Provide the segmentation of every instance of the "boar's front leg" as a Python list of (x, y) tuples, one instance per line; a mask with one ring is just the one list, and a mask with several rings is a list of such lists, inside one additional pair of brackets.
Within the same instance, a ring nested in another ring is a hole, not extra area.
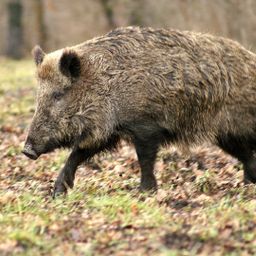
[(53, 197), (54, 198), (59, 194), (66, 193), (68, 188), (73, 188), (75, 175), (77, 168), (86, 158), (86, 151), (83, 149), (74, 149), (71, 153), (68, 159), (60, 173), (56, 181), (54, 186)]
[(97, 146), (83, 149), (77, 148), (72, 151), (64, 167), (60, 173), (55, 183), (53, 195), (54, 198), (57, 194), (66, 193), (68, 188), (73, 188), (75, 175), (77, 168), (81, 163), (91, 158), (96, 154), (101, 152), (105, 150), (110, 150), (116, 146), (119, 140), (119, 136), (113, 135), (107, 140), (107, 141)]
[(136, 151), (141, 169), (141, 176), (140, 189), (143, 190), (156, 190), (157, 188), (157, 184), (156, 179), (154, 173), (154, 165), (157, 153), (158, 147), (158, 145), (150, 143), (150, 141), (140, 140), (136, 139), (134, 142)]

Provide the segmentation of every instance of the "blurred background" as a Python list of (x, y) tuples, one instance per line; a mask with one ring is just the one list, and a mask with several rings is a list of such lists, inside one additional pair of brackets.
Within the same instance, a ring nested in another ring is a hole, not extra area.
[(251, 49), (255, 49), (256, 37), (256, 0), (72, 0), (0, 0), (0, 29), (1, 33), (0, 42), (0, 54), (14, 58), (21, 58), (29, 55), (31, 50), (35, 44), (39, 44), (47, 51), (51, 51), (62, 47), (79, 43), (98, 35), (103, 34), (112, 29), (120, 26), (135, 25), (170, 28), (175, 28), (185, 30), (192, 30), (211, 33), (224, 36), (235, 39)]

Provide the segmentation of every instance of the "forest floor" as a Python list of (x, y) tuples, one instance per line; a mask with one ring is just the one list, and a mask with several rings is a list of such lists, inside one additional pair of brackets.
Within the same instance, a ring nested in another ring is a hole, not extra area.
[(256, 254), (256, 190), (254, 185), (244, 186), (242, 182), (242, 167), (239, 162), (227, 155), (217, 148), (205, 145), (194, 150), (189, 157), (185, 158), (173, 148), (163, 148), (159, 153), (156, 168), (156, 174), (159, 187), (155, 194), (138, 192), (139, 176), (139, 167), (134, 150), (131, 146), (123, 144), (118, 151), (97, 156), (86, 165), (79, 167), (75, 187), (67, 196), (52, 200), (51, 195), (53, 183), (67, 156), (68, 151), (58, 151), (41, 157), (36, 161), (28, 160), (21, 152), (26, 135), (26, 131), (34, 112), (34, 99), (36, 88), (33, 63), (29, 61), (12, 61), (0, 58), (0, 255), (132, 255), (247, 255)]

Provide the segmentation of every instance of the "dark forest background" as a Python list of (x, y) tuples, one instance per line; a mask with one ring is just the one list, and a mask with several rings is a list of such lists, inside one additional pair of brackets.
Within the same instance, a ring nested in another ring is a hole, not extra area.
[(192, 30), (211, 33), (236, 39), (247, 47), (255, 49), (256, 35), (256, 1), (252, 0), (136, 0), (76, 0), (72, 1), (68, 0), (0, 0), (0, 29), (1, 33), (0, 42), (0, 55), (6, 55), (11, 57), (18, 58), (28, 55), (35, 44), (40, 44), (45, 50), (49, 51), (66, 46), (76, 44), (98, 35), (104, 34), (109, 30), (115, 27), (131, 25), (135, 25), (170, 28), (175, 28), (185, 30)]

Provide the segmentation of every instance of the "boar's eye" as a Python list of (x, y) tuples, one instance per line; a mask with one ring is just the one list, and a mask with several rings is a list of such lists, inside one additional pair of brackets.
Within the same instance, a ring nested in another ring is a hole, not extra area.
[(52, 96), (54, 100), (58, 101), (63, 97), (64, 93), (62, 92), (53, 92)]

